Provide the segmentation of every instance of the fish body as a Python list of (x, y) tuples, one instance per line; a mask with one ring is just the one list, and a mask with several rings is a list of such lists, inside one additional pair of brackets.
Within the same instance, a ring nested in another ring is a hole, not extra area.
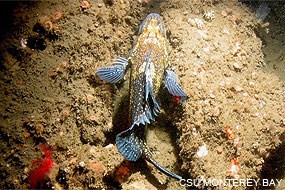
[(139, 28), (138, 36), (135, 44), (128, 58), (124, 58), (120, 57), (115, 60), (112, 66), (99, 68), (96, 73), (99, 78), (111, 83), (115, 83), (122, 79), (128, 67), (131, 67), (130, 88), (130, 116), (131, 124), (127, 129), (116, 135), (116, 144), (121, 155), (130, 161), (135, 161), (143, 156), (156, 167), (161, 171), (166, 174), (177, 179), (181, 179), (181, 177), (167, 170), (151, 158), (147, 147), (144, 141), (139, 138), (137, 132), (144, 128), (145, 124), (150, 124), (151, 120), (155, 120), (155, 116), (159, 115), (160, 109), (158, 95), (161, 88), (164, 84), (170, 93), (175, 96), (186, 98), (186, 94), (178, 83), (178, 78), (174, 72), (169, 69), (168, 50), (166, 32), (165, 26), (162, 17), (158, 14), (150, 13), (142, 23)]
[(157, 14), (153, 13), (147, 17), (140, 27), (139, 31), (139, 35), (136, 43), (132, 51), (130, 56), (131, 68), (131, 78), (130, 89), (132, 121), (132, 125), (136, 125), (148, 123), (150, 119), (154, 120), (153, 115), (157, 115), (159, 111), (159, 106), (157, 101), (156, 101), (158, 94), (160, 88), (163, 83), (164, 73), (167, 63), (168, 54), (167, 49), (167, 42), (165, 29), (164, 24), (161, 17)]

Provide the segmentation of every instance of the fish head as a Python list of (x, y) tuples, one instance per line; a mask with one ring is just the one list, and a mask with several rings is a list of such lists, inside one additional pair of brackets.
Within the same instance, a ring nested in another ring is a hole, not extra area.
[(155, 13), (150, 13), (145, 19), (142, 23), (139, 28), (139, 34), (146, 33), (144, 34), (149, 34), (149, 36), (161, 36), (166, 37), (166, 30), (165, 25), (162, 18), (159, 14)]

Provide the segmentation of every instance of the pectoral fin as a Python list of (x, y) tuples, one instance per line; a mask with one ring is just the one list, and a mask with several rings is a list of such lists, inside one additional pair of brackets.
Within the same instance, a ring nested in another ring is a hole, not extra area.
[(104, 80), (110, 83), (115, 83), (122, 79), (125, 73), (128, 63), (128, 59), (122, 57), (118, 57), (114, 62), (112, 66), (100, 68), (96, 71), (96, 75), (102, 80)]
[(187, 96), (185, 92), (184, 92), (182, 88), (178, 83), (178, 78), (176, 74), (172, 71), (170, 70), (166, 70), (165, 72), (165, 76), (164, 81), (166, 86), (168, 90), (173, 96), (177, 96), (185, 98), (187, 98)]

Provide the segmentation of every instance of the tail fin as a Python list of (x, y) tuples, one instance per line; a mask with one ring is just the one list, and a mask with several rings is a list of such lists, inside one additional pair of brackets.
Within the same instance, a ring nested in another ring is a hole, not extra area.
[[(141, 140), (132, 132), (129, 136), (129, 134), (126, 135), (125, 133), (128, 133), (129, 129), (127, 130), (122, 132), (117, 135), (115, 141), (118, 149), (122, 156), (126, 159), (130, 161), (136, 161), (142, 156), (143, 152), (143, 148)], [(124, 137), (122, 136), (127, 135)]]
[(120, 133), (116, 136), (115, 142), (119, 151), (123, 157), (129, 161), (136, 161), (141, 157), (143, 156), (146, 160), (152, 164), (159, 170), (163, 173), (169, 176), (178, 180), (182, 180), (182, 177), (168, 170), (159, 164), (154, 160), (151, 157), (148, 151), (148, 147), (144, 144), (143, 140), (139, 139), (135, 134), (134, 130), (133, 129), (135, 125), (132, 125), (130, 128)]
[(155, 167), (163, 173), (169, 176), (178, 180), (181, 180), (182, 178), (182, 177), (168, 170), (159, 164), (149, 156), (145, 156), (147, 157), (145, 159), (155, 166)]

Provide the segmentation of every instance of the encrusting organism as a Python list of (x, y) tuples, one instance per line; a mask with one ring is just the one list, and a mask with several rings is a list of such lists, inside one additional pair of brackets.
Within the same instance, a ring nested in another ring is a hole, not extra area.
[(117, 169), (115, 173), (115, 180), (121, 184), (121, 183), (125, 182), (130, 175), (131, 163), (129, 161), (125, 160), (124, 161)]
[(32, 162), (32, 168), (36, 166), (37, 166), (31, 173), (29, 179), (30, 188), (32, 189), (36, 189), (42, 186), (46, 175), (49, 173), (54, 165), (54, 161), (52, 159), (52, 150), (47, 147), (46, 145), (42, 144), (40, 146), (41, 150), (42, 149), (44, 157), (46, 158), (42, 159), (37, 159), (33, 161)]

